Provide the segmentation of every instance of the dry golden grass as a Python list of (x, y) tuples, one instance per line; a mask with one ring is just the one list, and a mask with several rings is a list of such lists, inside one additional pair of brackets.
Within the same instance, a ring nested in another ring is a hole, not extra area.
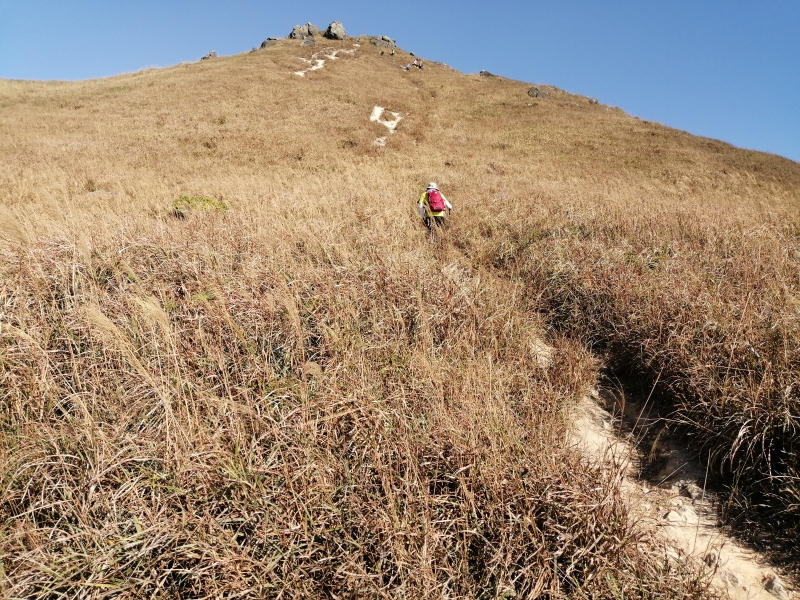
[[(548, 87), (549, 98), (531, 99), (524, 83), (460, 74), (440, 64), (406, 74), (407, 55), (383, 56), (367, 45), (301, 78), (292, 74), (314, 50), (284, 42), (259, 52), (93, 81), (70, 83), (0, 82), (0, 454), (4, 595), (22, 597), (510, 597), (698, 597), (708, 595), (702, 576), (659, 558), (657, 545), (631, 523), (612, 474), (587, 465), (565, 442), (568, 408), (597, 378), (597, 362), (583, 347), (603, 350), (610, 364), (658, 383), (674, 419), (737, 484), (731, 502), (761, 502), (796, 528), (796, 344), (799, 165), (677, 132)], [(457, 207), (439, 244), (428, 243), (413, 206), (421, 188), (433, 178)], [(387, 129), (368, 120), (375, 104), (405, 116), (384, 149), (372, 144)], [(552, 366), (542, 366), (536, 352), (543, 335), (557, 348)], [(177, 208), (180, 197), (210, 199)]]

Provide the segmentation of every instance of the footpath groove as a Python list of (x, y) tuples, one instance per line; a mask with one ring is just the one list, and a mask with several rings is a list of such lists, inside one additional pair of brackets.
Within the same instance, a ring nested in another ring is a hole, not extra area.
[(714, 586), (734, 600), (788, 600), (799, 598), (763, 555), (741, 544), (718, 527), (714, 505), (716, 497), (703, 489), (704, 473), (685, 451), (674, 448), (669, 460), (662, 470), (663, 480), (659, 486), (652, 486), (637, 477), (639, 456), (634, 439), (623, 439), (616, 435), (612, 416), (598, 404), (599, 394), (594, 390), (583, 398), (576, 408), (572, 434), (574, 442), (589, 460), (608, 468), (621, 469), (622, 492), (632, 514), (642, 525), (656, 532), (665, 543), (667, 559), (697, 565), (710, 573)]
[(326, 48), (312, 54), (310, 59), (301, 57), (299, 59), (310, 66), (306, 69), (294, 71), (294, 74), (304, 78), (307, 72), (318, 70), (324, 67), (326, 60), (332, 61), (337, 59), (339, 54), (343, 54), (354, 55), (360, 44), (354, 44), (352, 49), (338, 49)]

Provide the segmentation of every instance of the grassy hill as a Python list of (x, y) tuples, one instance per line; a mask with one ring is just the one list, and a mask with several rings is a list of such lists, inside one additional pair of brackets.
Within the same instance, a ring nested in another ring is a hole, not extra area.
[[(686, 436), (730, 488), (724, 518), (744, 526), (752, 520), (772, 525), (769, 540), (790, 550), (800, 531), (798, 338), (800, 164), (670, 129), (544, 85), (547, 98), (529, 97), (530, 83), (460, 73), (436, 62), (406, 73), (407, 54), (383, 55), (364, 38), (305, 49), (288, 40), (252, 53), (80, 83), (0, 81), (0, 553), (7, 597), (537, 597), (707, 597), (706, 579), (665, 560), (657, 542), (633, 522), (619, 493), (617, 475), (591, 465), (568, 443), (569, 414), (577, 399), (609, 371), (655, 388), (670, 430)], [(419, 222), (414, 202), (432, 179), (456, 206), (448, 229), (433, 243)], [(402, 115), (395, 134), (369, 119), (375, 105)], [(324, 49), (352, 50), (299, 77), (311, 55)]]

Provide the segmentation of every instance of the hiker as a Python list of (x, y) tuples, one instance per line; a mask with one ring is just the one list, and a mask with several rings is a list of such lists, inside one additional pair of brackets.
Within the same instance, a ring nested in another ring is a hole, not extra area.
[(440, 226), (444, 226), (446, 213), (452, 210), (452, 205), (439, 190), (436, 183), (431, 182), (419, 198), (418, 205), (419, 213), (426, 227), (430, 230), (433, 225)]

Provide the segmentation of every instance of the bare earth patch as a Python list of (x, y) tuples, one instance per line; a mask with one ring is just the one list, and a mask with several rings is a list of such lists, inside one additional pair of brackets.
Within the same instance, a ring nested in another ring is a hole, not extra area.
[[(401, 113), (388, 111), (394, 118), (391, 120), (385, 119), (383, 116), (386, 110), (384, 107), (379, 106), (375, 106), (370, 117), (370, 121), (379, 123), (383, 125), (388, 129), (390, 134), (395, 133), (397, 127), (402, 117)], [(386, 145), (386, 135), (375, 139), (374, 144), (381, 147)]]
[(326, 60), (335, 60), (338, 58), (338, 54), (346, 54), (353, 55), (361, 44), (354, 44), (352, 49), (339, 49), (335, 50), (328, 48), (313, 53), (310, 59), (300, 57), (300, 60), (311, 66), (303, 70), (295, 71), (294, 73), (299, 76), (304, 77), (307, 72), (322, 69)]
[(622, 468), (625, 475), (622, 484), (622, 492), (628, 503), (632, 514), (647, 527), (656, 529), (666, 544), (668, 558), (678, 561), (686, 561), (709, 570), (715, 587), (735, 600), (784, 599), (797, 598), (763, 555), (744, 546), (717, 526), (714, 495), (703, 489), (704, 473), (686, 452), (672, 451), (668, 462), (661, 470), (665, 475), (663, 483), (657, 487), (643, 482), (636, 476), (639, 454), (632, 440), (621, 439), (615, 434), (612, 416), (597, 403), (598, 394), (594, 391), (580, 402), (576, 410), (573, 434), (575, 442), (591, 461)]

